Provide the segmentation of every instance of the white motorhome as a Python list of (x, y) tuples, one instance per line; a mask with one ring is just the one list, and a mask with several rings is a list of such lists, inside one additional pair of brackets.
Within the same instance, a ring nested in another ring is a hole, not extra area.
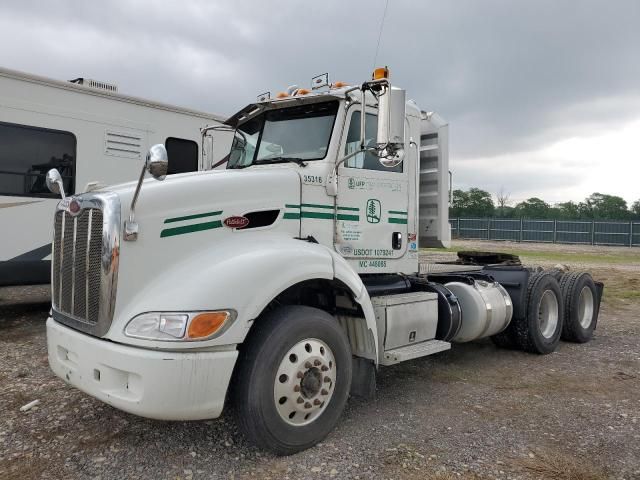
[(66, 189), (70, 194), (101, 186), (118, 183), (135, 177), (144, 163), (149, 145), (163, 143), (169, 154), (169, 174), (212, 168), (212, 154), (206, 159), (200, 152), (200, 129), (206, 126), (219, 124), (223, 118), (216, 115), (119, 94), (115, 85), (82, 78), (66, 82), (0, 68), (0, 223), (3, 233), (0, 237), (0, 285), (49, 283), (52, 228), (51, 216), (59, 200), (46, 189), (45, 174), (51, 168), (59, 168)]

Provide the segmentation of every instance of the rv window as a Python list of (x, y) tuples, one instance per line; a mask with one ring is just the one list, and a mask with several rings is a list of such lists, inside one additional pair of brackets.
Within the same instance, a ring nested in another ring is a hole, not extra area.
[(72, 133), (68, 132), (0, 122), (0, 195), (39, 197), (59, 197), (47, 189), (45, 181), (47, 171), (52, 168), (57, 168), (63, 178), (65, 193), (69, 195), (74, 193), (74, 183), (76, 148), (76, 138)]
[(169, 163), (168, 168), (168, 174), (191, 172), (198, 170), (198, 146), (196, 142), (178, 138), (170, 137), (166, 139), (165, 146), (167, 151)]
[[(353, 156), (346, 160), (344, 165), (349, 168), (353, 168), (391, 172), (403, 172), (403, 162), (395, 167), (388, 168), (383, 166), (380, 162), (378, 157), (372, 153), (368, 153), (364, 154), (360, 153)], [(360, 111), (355, 111), (351, 116), (344, 153), (347, 154), (357, 151), (360, 147), (360, 138), (361, 134), (360, 129)], [(377, 115), (367, 113), (366, 118), (365, 146), (374, 146), (377, 134)]]

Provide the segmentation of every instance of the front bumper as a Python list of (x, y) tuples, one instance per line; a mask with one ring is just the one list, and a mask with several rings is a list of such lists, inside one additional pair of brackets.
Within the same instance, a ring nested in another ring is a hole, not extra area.
[(47, 322), (47, 337), (49, 364), (55, 374), (82, 391), (121, 410), (141, 416), (161, 420), (191, 420), (215, 418), (221, 414), (229, 381), (238, 355), (237, 350), (189, 353), (157, 351), (123, 345), (89, 336), (62, 325), (49, 318)]

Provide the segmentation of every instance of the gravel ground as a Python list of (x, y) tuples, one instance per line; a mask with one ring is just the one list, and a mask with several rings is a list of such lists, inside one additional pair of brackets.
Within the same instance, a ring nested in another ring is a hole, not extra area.
[[(562, 343), (555, 354), (540, 356), (496, 349), (490, 342), (456, 345), (451, 351), (380, 370), (376, 400), (351, 399), (340, 425), (323, 443), (307, 451), (282, 459), (254, 449), (238, 434), (231, 412), (218, 420), (202, 422), (163, 422), (147, 420), (120, 412), (67, 386), (50, 372), (47, 364), (44, 321), (47, 315), (46, 289), (31, 286), (26, 292), (19, 289), (0, 290), (0, 478), (96, 478), (107, 479), (138, 478), (222, 478), (239, 479), (258, 478), (421, 479), (548, 478), (563, 479), (640, 478), (640, 300), (613, 297), (606, 299), (594, 341), (585, 345)], [(638, 272), (623, 266), (592, 264), (596, 277), (606, 277), (608, 289), (625, 284), (638, 285)], [(41, 403), (25, 413), (20, 407), (37, 398)], [(640, 266), (640, 253), (629, 258)], [(41, 303), (27, 303), (26, 297)], [(480, 248), (491, 249), (485, 242)]]

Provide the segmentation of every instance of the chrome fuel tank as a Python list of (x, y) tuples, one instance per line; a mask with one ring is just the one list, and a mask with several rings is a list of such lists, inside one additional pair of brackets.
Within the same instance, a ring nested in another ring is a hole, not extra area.
[(444, 284), (457, 298), (461, 307), (462, 317), (461, 327), (451, 341), (460, 343), (467, 342), (486, 337), (492, 336), (504, 330), (509, 324), (512, 318), (513, 308), (510, 296), (504, 288), (498, 283), (475, 280), (473, 284), (468, 284), (460, 282), (451, 282)]

